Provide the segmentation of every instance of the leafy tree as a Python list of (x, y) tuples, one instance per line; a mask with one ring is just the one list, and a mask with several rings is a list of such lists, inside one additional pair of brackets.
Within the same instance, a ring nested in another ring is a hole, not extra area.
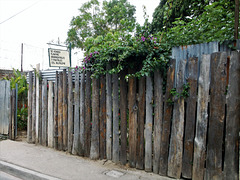
[(95, 38), (98, 36), (105, 36), (110, 31), (114, 32), (119, 31), (123, 32), (126, 31), (132, 31), (135, 26), (135, 19), (134, 15), (136, 10), (135, 7), (125, 0), (119, 0), (103, 1), (103, 8), (101, 9), (99, 8), (100, 4), (98, 0), (92, 0), (83, 4), (79, 10), (80, 14), (72, 19), (70, 24), (70, 28), (68, 34), (67, 42), (71, 42), (73, 48), (76, 47), (83, 49), (85, 49), (84, 43), (87, 38), (91, 37)]

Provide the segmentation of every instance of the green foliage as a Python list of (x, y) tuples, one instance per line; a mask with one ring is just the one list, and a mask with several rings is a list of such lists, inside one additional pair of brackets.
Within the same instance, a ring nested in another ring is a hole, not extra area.
[(26, 105), (22, 106), (22, 107), (17, 109), (17, 126), (19, 130), (27, 130), (27, 121), (26, 119), (28, 115), (28, 109)]
[(177, 92), (177, 89), (176, 88), (172, 88), (170, 91), (170, 93), (171, 97), (167, 100), (167, 104), (168, 102), (171, 106), (172, 105), (174, 104), (174, 100), (175, 101), (181, 97), (183, 97), (185, 99), (189, 97), (189, 93), (190, 85), (191, 84), (187, 83), (183, 85), (182, 88), (183, 90), (181, 92)]

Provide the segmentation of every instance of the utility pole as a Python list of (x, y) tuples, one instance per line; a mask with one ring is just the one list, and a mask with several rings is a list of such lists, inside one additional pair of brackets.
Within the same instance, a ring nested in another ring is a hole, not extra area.
[(23, 42), (21, 45), (21, 72), (23, 72)]

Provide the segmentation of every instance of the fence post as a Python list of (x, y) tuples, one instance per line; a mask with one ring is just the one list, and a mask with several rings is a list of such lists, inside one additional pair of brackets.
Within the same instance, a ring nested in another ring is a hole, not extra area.
[(230, 73), (228, 90), (227, 101), (227, 109), (226, 128), (225, 149), (224, 176), (225, 174), (224, 179), (239, 179), (239, 170), (238, 172), (239, 164), (239, 128), (240, 106), (239, 96), (240, 94), (240, 53), (238, 52), (232, 52), (230, 62)]
[(119, 96), (118, 92), (119, 88), (118, 81), (118, 74), (114, 74), (112, 75), (113, 85), (113, 151), (112, 158), (113, 162), (118, 163), (119, 161)]
[(197, 180), (201, 180), (204, 179), (205, 169), (205, 164), (206, 152), (205, 154), (206, 148), (207, 127), (208, 125), (208, 108), (209, 96), (210, 74), (210, 55), (202, 55), (202, 58), (200, 62), (200, 72), (198, 84), (198, 94), (197, 105), (198, 103), (197, 110), (196, 129), (196, 133), (194, 141), (194, 150), (193, 167), (192, 178)]
[(74, 132), (73, 143), (72, 154), (77, 155), (75, 154), (79, 154), (79, 70), (77, 69), (75, 69), (75, 84), (74, 101), (75, 108), (74, 111)]
[(73, 86), (72, 77), (72, 73), (69, 69), (68, 72), (68, 152), (71, 153), (72, 153), (73, 137)]
[(184, 146), (183, 161), (182, 176), (186, 178), (191, 178), (192, 176), (192, 172), (193, 152), (193, 144), (195, 129), (195, 120), (196, 108), (197, 92), (197, 88), (198, 68), (198, 59), (196, 58), (190, 58), (188, 64), (188, 77), (187, 82), (189, 83), (190, 87), (189, 92), (189, 96), (187, 99), (186, 116), (185, 129)]
[(54, 92), (54, 149), (57, 149), (58, 147), (58, 81), (59, 83), (58, 78), (58, 71), (56, 71), (55, 79)]
[(152, 78), (149, 76), (147, 76), (146, 79), (146, 119), (144, 137), (145, 135), (145, 171), (150, 172), (152, 171), (152, 138), (153, 120), (153, 108), (152, 104), (153, 96), (153, 87)]
[(48, 94), (48, 145), (49, 147), (53, 147), (54, 145), (54, 111), (53, 107), (54, 109), (53, 98), (53, 82), (51, 81), (48, 82), (49, 87)]
[[(171, 134), (170, 145), (168, 163), (168, 176), (176, 178), (180, 178), (182, 170), (182, 162), (183, 144), (184, 124), (184, 99), (183, 97), (179, 97), (174, 105), (173, 113), (172, 128)], [(181, 60), (179, 63), (179, 68), (177, 72), (176, 86), (177, 92), (181, 93), (183, 88), (185, 71), (186, 61), (187, 60)]]
[(91, 77), (91, 73), (92, 72), (88, 71), (86, 73), (86, 80), (85, 97), (85, 151), (84, 155), (87, 157), (91, 156), (90, 155), (90, 151), (91, 137), (91, 80), (90, 75)]
[(28, 116), (27, 131), (27, 139), (28, 143), (31, 143), (32, 141), (32, 90), (33, 82), (32, 71), (30, 71), (29, 74), (29, 82), (28, 97)]
[(82, 72), (80, 76), (81, 76), (80, 93), (80, 150), (79, 155), (84, 155), (85, 141), (84, 134), (85, 136), (85, 123), (84, 125), (85, 117), (85, 105), (84, 107), (85, 101), (85, 72)]
[(95, 160), (99, 158), (99, 79), (98, 79), (94, 77), (92, 80), (92, 126), (91, 141), (90, 158), (94, 160)]
[(35, 143), (36, 135), (36, 73), (34, 73), (33, 76), (33, 84), (32, 99), (32, 143)]
[(40, 83), (39, 85), (40, 69), (40, 64), (37, 64), (36, 67), (36, 143), (39, 143), (39, 126), (40, 110), (40, 104), (39, 106), (40, 100), (40, 91), (39, 89), (40, 85), (39, 87)]
[(172, 115), (172, 111), (173, 107), (172, 103), (171, 103), (167, 101), (171, 98), (171, 94), (170, 92), (171, 90), (174, 86), (174, 81), (175, 73), (176, 61), (175, 59), (171, 59), (169, 68), (167, 72), (167, 79), (166, 90), (164, 108), (164, 112), (162, 132), (161, 139), (160, 153), (160, 157), (159, 174), (167, 176), (168, 162), (169, 145), (170, 133), (170, 128)]
[(207, 159), (206, 164), (206, 179), (222, 179), (222, 153), (223, 136), (225, 116), (226, 89), (227, 77), (227, 66), (226, 68), (227, 60), (227, 56), (226, 52), (219, 52), (211, 54), (211, 65), (210, 63), (211, 71), (211, 86), (210, 107), (209, 125), (208, 134)]
[(63, 72), (59, 72), (59, 76), (58, 91), (58, 150), (63, 150)]
[(68, 106), (67, 101), (68, 103), (67, 96), (67, 85), (68, 87), (67, 78), (66, 69), (64, 69), (63, 72), (63, 103), (62, 101), (63, 108), (63, 112), (62, 110), (63, 114), (63, 150), (66, 151), (68, 146)]
[(47, 145), (47, 112), (48, 108), (47, 99), (47, 79), (44, 79), (44, 81), (42, 87), (42, 145), (45, 146)]

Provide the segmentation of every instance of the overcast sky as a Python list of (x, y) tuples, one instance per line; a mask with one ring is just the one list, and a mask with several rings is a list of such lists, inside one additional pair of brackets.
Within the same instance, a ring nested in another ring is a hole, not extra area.
[[(37, 63), (41, 63), (41, 69), (49, 69), (48, 52), (48, 48), (56, 48), (56, 47), (45, 44), (53, 40), (56, 42), (59, 38), (62, 43), (66, 40), (70, 22), (73, 16), (78, 16), (78, 10), (84, 2), (89, 0), (0, 0), (0, 69), (11, 69), (13, 68), (20, 69), (21, 65), (21, 43), (23, 43), (23, 70), (31, 70)], [(142, 5), (146, 6), (150, 21), (152, 18), (152, 14), (161, 0), (128, 0), (131, 4), (136, 6), (136, 16), (137, 20), (140, 24), (144, 23)], [(81, 52), (79, 50), (75, 50), (72, 58), (72, 66), (79, 65), (80, 61), (83, 57)]]

